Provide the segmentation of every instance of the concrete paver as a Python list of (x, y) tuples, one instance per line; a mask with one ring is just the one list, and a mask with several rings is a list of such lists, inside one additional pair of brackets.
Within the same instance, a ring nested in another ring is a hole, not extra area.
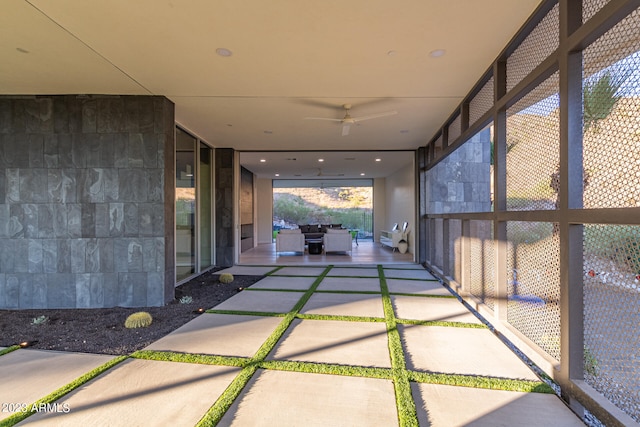
[(391, 426), (398, 425), (398, 418), (392, 382), (388, 380), (279, 371), (260, 370), (250, 381), (241, 394), (224, 416), (218, 426), (251, 426), (255, 427), (288, 426), (324, 427), (329, 426)]
[(287, 313), (291, 310), (304, 294), (303, 292), (289, 292), (267, 291), (255, 291), (245, 290), (216, 306), (215, 309), (224, 310), (252, 311), (263, 312)]
[(370, 294), (350, 294), (314, 293), (309, 300), (301, 310), (301, 313), (308, 314), (319, 314), (334, 315), (357, 316), (384, 317), (382, 302), (380, 295)]
[(234, 275), (263, 275), (268, 273), (276, 269), (276, 266), (236, 266), (238, 265), (215, 272), (214, 274), (230, 273)]
[(338, 267), (334, 267), (328, 272), (327, 277), (343, 276), (348, 277), (378, 277), (378, 272), (377, 268), (358, 268)]
[(110, 370), (59, 400), (62, 405), (67, 404), (70, 410), (67, 414), (53, 413), (40, 413), (32, 416), (25, 420), (29, 425), (48, 426), (137, 425), (194, 426), (206, 412), (239, 372), (239, 368), (215, 366), (198, 364), (128, 359)]
[(412, 319), (430, 321), (444, 321), (455, 322), (476, 323), (480, 325), (481, 321), (456, 299), (448, 298), (440, 298), (418, 297), (399, 295), (390, 296), (397, 317), (403, 319)]
[(477, 329), (429, 326), (405, 325), (397, 325), (407, 354), (407, 364), (410, 369), (434, 372), (471, 375), (479, 375), (518, 379), (540, 380), (537, 376), (509, 349), (487, 329)]
[(317, 278), (315, 277), (284, 277), (268, 276), (253, 284), (250, 288), (259, 289), (275, 289), (298, 290), (308, 290)]
[(207, 313), (200, 316), (184, 325), (170, 334), (151, 344), (145, 349), (160, 351), (172, 351), (229, 356), (252, 357), (275, 328), (282, 321), (282, 317), (269, 317), (217, 314), (211, 314)]
[(436, 281), (435, 277), (433, 277), (430, 273), (423, 269), (420, 270), (416, 269), (397, 269), (384, 269), (385, 278), (393, 278), (412, 279), (431, 280)]
[[(0, 403), (30, 404), (74, 380), (78, 377), (98, 367), (111, 360), (115, 356), (78, 353), (72, 353), (31, 349), (19, 349), (0, 357), (0, 375), (2, 386), (0, 390)], [(1, 411), (0, 420), (9, 417), (13, 413)]]
[(396, 263), (392, 264), (384, 264), (382, 265), (384, 269), (398, 269), (417, 270), (424, 270), (424, 268), (422, 265), (414, 263)]
[(385, 279), (390, 293), (404, 293), (426, 295), (444, 295), (451, 296), (452, 294), (446, 288), (436, 281), (423, 281), (400, 279)]
[(360, 291), (381, 292), (380, 282), (378, 278), (341, 277), (340, 277), (325, 277), (319, 285), (317, 290), (322, 291)]
[(272, 274), (272, 276), (280, 276), (284, 275), (295, 276), (311, 276), (316, 277), (320, 275), (324, 272), (325, 268), (323, 267), (301, 267), (287, 266), (289, 267), (284, 267)]
[(342, 364), (346, 361), (352, 365), (383, 367), (391, 367), (385, 323), (306, 320), (295, 319), (268, 359), (301, 361)]
[(420, 384), (412, 383), (412, 391), (416, 404), (420, 426), (440, 427), (465, 426), (492, 427), (502, 425), (535, 427), (560, 426), (564, 427), (585, 425), (554, 395), (544, 394), (482, 389), (431, 384)]

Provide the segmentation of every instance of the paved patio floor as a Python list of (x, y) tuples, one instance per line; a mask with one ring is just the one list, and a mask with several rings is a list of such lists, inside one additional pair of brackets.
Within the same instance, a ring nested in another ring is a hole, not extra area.
[[(232, 267), (232, 274), (270, 274), (262, 280), (141, 351), (124, 358), (20, 349), (0, 356), (0, 400), (6, 410), (0, 413), (0, 424), (14, 425), (16, 412), (27, 411), (30, 416), (17, 425), (70, 426), (103, 425), (117, 426), (150, 425), (192, 426), (197, 425), (247, 426), (391, 426), (403, 424), (427, 426), (506, 425), (541, 426), (575, 426), (583, 424), (556, 395), (534, 392), (544, 386), (533, 372), (452, 295), (424, 270), (410, 265), (404, 267), (364, 265), (358, 268), (338, 267)], [(77, 383), (65, 394), (49, 395), (87, 373), (86, 381)], [(512, 386), (525, 387), (525, 391), (505, 391)], [(33, 403), (45, 398), (43, 405)]]

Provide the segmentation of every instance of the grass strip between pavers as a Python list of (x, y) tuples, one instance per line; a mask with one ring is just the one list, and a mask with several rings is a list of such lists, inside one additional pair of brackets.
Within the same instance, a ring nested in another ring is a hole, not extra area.
[(382, 292), (383, 311), (385, 315), (390, 355), (392, 367), (394, 388), (398, 413), (399, 423), (400, 427), (418, 426), (417, 410), (412, 396), (410, 382), (406, 366), (405, 356), (397, 326), (392, 304), (382, 265), (378, 265), (379, 278)]
[(396, 323), (403, 324), (411, 325), (430, 326), (434, 326), (451, 327), (460, 328), (483, 329), (489, 329), (486, 325), (482, 324), (471, 323), (465, 322), (441, 321), (413, 320), (415, 319), (396, 319)]
[(334, 266), (329, 264), (324, 270), (316, 279), (311, 286), (303, 295), (290, 312), (285, 315), (282, 321), (265, 341), (243, 369), (211, 407), (203, 417), (196, 425), (197, 427), (216, 426), (248, 383), (260, 365), (275, 346), (290, 325), (293, 321), (300, 310), (307, 302), (321, 282), (328, 273)]
[(385, 319), (380, 317), (349, 316), (345, 315), (339, 315), (317, 314), (297, 314), (296, 318), (302, 319), (315, 320), (341, 321), (360, 322), (385, 322)]
[(266, 360), (258, 363), (258, 367), (264, 369), (296, 372), (320, 374), (361, 377), (393, 380), (392, 370), (388, 368), (372, 367), (366, 367), (347, 365), (343, 365), (313, 362), (288, 361), (274, 360)]
[(435, 373), (430, 373), (414, 371), (409, 371), (408, 375), (411, 381), (434, 384), (459, 386), (486, 389), (525, 392), (531, 392), (549, 394), (554, 394), (554, 390), (548, 385), (541, 381), (532, 381), (490, 377), (484, 376)]
[(255, 316), (274, 317), (284, 317), (287, 313), (271, 312), (245, 311), (235, 310), (224, 310), (210, 309), (205, 311), (205, 313), (210, 314), (219, 314), (242, 315)]
[(243, 367), (247, 366), (252, 360), (246, 357), (213, 355), (190, 353), (182, 353), (167, 351), (141, 350), (133, 353), (130, 357), (138, 359), (187, 363), (224, 366)]
[[(129, 358), (128, 356), (119, 356), (90, 371), (71, 382), (29, 405), (28, 408), (39, 408), (41, 404), (43, 405), (50, 404), (72, 391), (120, 363)], [(38, 411), (30, 411), (24, 412), (16, 413), (9, 417), (0, 421), (0, 427), (7, 427), (15, 425)]]
[(369, 291), (347, 290), (319, 290), (315, 292), (317, 293), (330, 294), (357, 294), (376, 295), (380, 295), (380, 291)]
[(285, 267), (283, 266), (279, 266), (274, 269), (266, 273), (265, 276), (270, 276), (272, 275), (283, 268)]
[(414, 297), (431, 298), (435, 298), (454, 299), (458, 299), (453, 295), (442, 295), (424, 294), (406, 293), (394, 292), (390, 292), (391, 297), (392, 296), (407, 296)]
[(10, 353), (21, 348), (19, 345), (14, 345), (1, 350), (0, 351), (0, 356)]

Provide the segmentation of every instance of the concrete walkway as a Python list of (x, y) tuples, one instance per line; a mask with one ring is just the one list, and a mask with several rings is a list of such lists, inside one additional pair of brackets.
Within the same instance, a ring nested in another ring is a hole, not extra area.
[[(129, 358), (21, 349), (0, 356), (0, 404), (0, 425), (13, 425), (12, 413), (25, 411), (31, 415), (17, 425), (68, 426), (104, 425), (115, 426), (160, 425), (183, 426), (206, 425), (263, 426), (392, 426), (397, 425), (450, 426), (476, 425), (571, 426), (584, 425), (554, 394), (530, 392), (540, 382), (534, 373), (420, 266), (406, 264), (385, 266), (331, 267), (233, 267), (227, 271), (236, 274), (269, 274), (269, 276)], [(32, 405), (89, 372), (89, 380), (71, 388), (67, 394)], [(515, 386), (526, 391), (506, 391)], [(495, 389), (482, 388), (489, 381)]]

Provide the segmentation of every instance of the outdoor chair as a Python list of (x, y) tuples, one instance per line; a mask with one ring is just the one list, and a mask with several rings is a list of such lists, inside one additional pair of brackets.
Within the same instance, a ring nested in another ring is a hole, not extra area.
[(276, 236), (276, 252), (299, 252), (302, 254), (304, 253), (305, 245), (305, 236), (301, 233), (300, 229), (281, 229)]
[(327, 229), (326, 233), (325, 233), (323, 238), (324, 248), (325, 253), (330, 252), (352, 252), (352, 234), (346, 229)]

